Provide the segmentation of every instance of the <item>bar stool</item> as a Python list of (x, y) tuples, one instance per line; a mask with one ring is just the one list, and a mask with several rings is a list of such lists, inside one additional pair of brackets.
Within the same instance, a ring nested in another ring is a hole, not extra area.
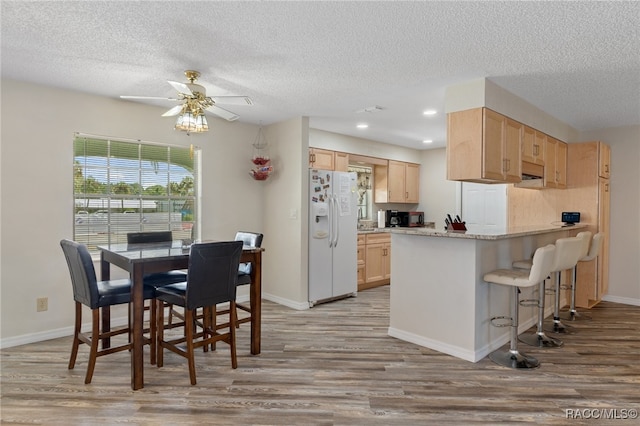
[(492, 317), (491, 322), (495, 325), (494, 321), (501, 319), (511, 319), (507, 326), (511, 326), (510, 347), (509, 351), (493, 351), (488, 357), (496, 364), (515, 369), (531, 369), (539, 367), (539, 361), (535, 358), (518, 352), (519, 296), (520, 288), (530, 287), (541, 282), (550, 274), (555, 254), (555, 246), (551, 244), (535, 250), (530, 271), (519, 269), (500, 269), (484, 274), (484, 281), (495, 284), (507, 285), (513, 287), (512, 302), (512, 317)]
[[(582, 320), (591, 320), (592, 318), (587, 315), (576, 312), (575, 299), (577, 272), (577, 264), (574, 269), (573, 278), (571, 289), (571, 296), (570, 309), (567, 311), (560, 314), (560, 317), (565, 320), (571, 321)], [(586, 262), (591, 261), (597, 258), (599, 254), (604, 236), (604, 234), (600, 232), (593, 236), (588, 253), (583, 257), (579, 259), (579, 262)]]
[[(561, 340), (548, 336), (544, 332), (543, 327), (546, 292), (546, 280), (550, 277), (548, 276), (539, 283), (539, 297), (536, 304), (538, 308), (537, 329), (535, 333), (520, 336), (519, 340), (524, 343), (535, 347), (548, 348), (559, 347), (564, 344)], [(555, 243), (556, 248), (551, 272), (560, 272), (565, 265), (574, 257), (570, 255), (580, 250), (583, 243), (581, 238), (571, 237), (558, 239)], [(513, 262), (513, 267), (528, 270), (531, 268), (532, 262), (530, 259), (526, 259)], [(570, 258), (566, 259), (567, 255)]]
[(578, 261), (587, 254), (592, 233), (589, 230), (578, 233), (576, 237), (571, 237), (579, 241), (574, 243), (569, 244), (565, 250), (559, 256), (557, 262), (554, 266), (552, 272), (556, 272), (555, 295), (554, 311), (552, 324), (546, 327), (546, 331), (561, 334), (573, 334), (572, 330), (561, 322), (559, 314), (560, 306), (561, 272), (568, 269), (574, 269)]

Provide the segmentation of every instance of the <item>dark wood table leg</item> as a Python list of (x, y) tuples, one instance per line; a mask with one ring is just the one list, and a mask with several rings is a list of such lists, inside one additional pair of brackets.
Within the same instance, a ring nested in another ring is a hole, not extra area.
[(133, 391), (143, 388), (144, 384), (143, 369), (143, 329), (144, 305), (143, 282), (143, 266), (134, 266), (133, 276), (132, 301), (130, 304), (131, 313), (130, 317), (132, 322), (130, 325), (132, 333), (131, 368), (131, 383)]
[(251, 274), (250, 297), (251, 319), (251, 353), (255, 355), (260, 354), (261, 350), (261, 260), (262, 252), (258, 251), (253, 254)]
[[(101, 309), (101, 329), (103, 333), (110, 332), (110, 306), (106, 306)], [(104, 260), (104, 256), (101, 251), (101, 280), (105, 281), (110, 279), (110, 263)], [(110, 338), (103, 338), (102, 341), (102, 349), (106, 349), (110, 347)]]

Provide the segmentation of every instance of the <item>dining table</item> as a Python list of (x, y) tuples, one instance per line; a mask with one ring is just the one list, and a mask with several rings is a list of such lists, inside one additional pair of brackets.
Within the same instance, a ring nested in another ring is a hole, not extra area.
[[(186, 270), (188, 266), (190, 250), (190, 245), (180, 240), (175, 240), (170, 243), (150, 243), (138, 244), (116, 243), (99, 245), (101, 264), (101, 280), (109, 280), (111, 276), (111, 264), (129, 272), (132, 282), (130, 313), (130, 322), (132, 346), (131, 355), (131, 384), (133, 391), (144, 388), (143, 336), (144, 324), (144, 315), (143, 278), (146, 274), (176, 270)], [(243, 246), (240, 262), (246, 263), (251, 262), (251, 281), (249, 294), (251, 312), (250, 333), (251, 337), (250, 350), (251, 354), (256, 355), (260, 353), (261, 341), (261, 262), (264, 249), (251, 246)], [(110, 326), (110, 314), (109, 309), (102, 309), (102, 326), (104, 330), (108, 330)], [(109, 347), (110, 343), (108, 339), (104, 339), (102, 343), (103, 347)]]

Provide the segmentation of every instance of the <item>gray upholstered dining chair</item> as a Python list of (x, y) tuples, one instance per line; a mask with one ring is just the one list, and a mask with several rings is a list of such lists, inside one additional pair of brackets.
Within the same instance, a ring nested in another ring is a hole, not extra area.
[[(99, 349), (98, 344), (101, 340), (124, 334), (129, 335), (130, 331), (129, 327), (122, 328), (112, 331), (105, 331), (100, 329), (100, 308), (114, 305), (130, 303), (132, 282), (128, 279), (97, 281), (94, 265), (90, 253), (85, 245), (64, 238), (60, 243), (68, 265), (73, 289), (73, 295), (75, 303), (75, 321), (71, 354), (68, 366), (69, 370), (74, 368), (80, 343), (84, 343), (90, 346), (90, 351), (85, 380), (85, 385), (91, 382), (97, 358), (105, 355), (130, 349), (131, 345), (129, 337), (127, 343), (107, 348)], [(82, 305), (89, 307), (92, 313), (92, 325), (90, 334), (81, 332), (82, 320)], [(147, 341), (151, 346), (152, 351), (156, 350), (155, 345), (155, 325), (152, 321), (151, 330), (151, 337)], [(154, 288), (144, 286), (144, 299), (152, 299), (154, 295)], [(155, 320), (154, 314), (151, 320)]]
[[(239, 262), (243, 247), (242, 242), (237, 241), (198, 243), (191, 246), (187, 279), (185, 283), (178, 283), (156, 288), (156, 298), (161, 301), (184, 308), (184, 334), (165, 337), (164, 309), (158, 308), (157, 317), (157, 367), (163, 367), (163, 350), (167, 349), (188, 359), (190, 381), (192, 385), (196, 384), (194, 349), (201, 346), (206, 350), (220, 340), (230, 345), (232, 368), (237, 368), (235, 328), (235, 301)], [(228, 302), (231, 306), (227, 333), (220, 333), (216, 324), (217, 320), (214, 308), (218, 304)], [(202, 308), (201, 331), (196, 330), (198, 308)], [(182, 347), (186, 342), (186, 350)]]

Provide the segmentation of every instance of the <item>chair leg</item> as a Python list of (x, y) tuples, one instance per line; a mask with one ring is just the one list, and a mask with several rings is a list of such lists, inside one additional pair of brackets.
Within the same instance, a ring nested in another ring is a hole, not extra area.
[[(232, 368), (235, 369), (237, 368), (237, 362), (236, 339), (236, 330), (237, 326), (236, 322), (237, 320), (236, 303), (232, 300), (230, 303), (230, 312), (229, 317), (230, 325), (229, 323), (230, 343), (229, 341), (231, 356)], [(215, 331), (215, 323), (213, 329)], [(214, 319), (215, 322), (215, 316)]]
[(156, 320), (157, 324), (156, 331), (157, 336), (156, 341), (156, 366), (159, 368), (163, 366), (163, 353), (164, 331), (164, 302), (158, 302), (155, 307), (157, 311), (156, 316)]
[(193, 327), (194, 329), (194, 310), (189, 310), (185, 309), (185, 324), (186, 344), (189, 373), (191, 385), (195, 385), (196, 383), (195, 361), (194, 356)]
[(539, 367), (539, 362), (536, 358), (523, 354), (518, 351), (518, 327), (519, 323), (518, 319), (519, 311), (519, 287), (513, 286), (512, 316), (510, 343), (510, 347), (509, 351), (495, 351), (489, 354), (489, 358), (495, 363), (499, 365), (515, 369), (533, 369)]
[(560, 334), (572, 334), (571, 330), (561, 322), (559, 314), (560, 304), (561, 278), (561, 271), (556, 272), (555, 296), (553, 322), (546, 330), (547, 331)]
[(94, 372), (98, 349), (98, 345), (100, 338), (100, 309), (98, 308), (92, 310), (92, 332), (90, 353), (85, 380), (85, 384), (91, 383), (92, 377)]
[(568, 321), (587, 320), (587, 321), (592, 320), (592, 317), (584, 314), (579, 313), (576, 309), (576, 304), (575, 300), (576, 296), (577, 265), (573, 269), (572, 283), (571, 290), (571, 294), (570, 309), (567, 311), (560, 314), (561, 318)]
[(149, 325), (150, 335), (150, 362), (152, 365), (156, 364), (157, 360), (157, 305), (162, 305), (162, 302), (158, 303), (158, 302), (155, 298), (151, 300), (150, 313)]
[(519, 337), (519, 341), (532, 346), (549, 348), (554, 347), (559, 347), (563, 345), (563, 341), (547, 336), (544, 332), (543, 327), (545, 304), (546, 280), (543, 280), (539, 285), (538, 317), (536, 334), (527, 334)]
[(71, 353), (68, 368), (72, 369), (74, 368), (80, 342), (79, 335), (81, 330), (82, 316), (82, 304), (76, 301), (75, 304), (75, 318), (74, 333)]

